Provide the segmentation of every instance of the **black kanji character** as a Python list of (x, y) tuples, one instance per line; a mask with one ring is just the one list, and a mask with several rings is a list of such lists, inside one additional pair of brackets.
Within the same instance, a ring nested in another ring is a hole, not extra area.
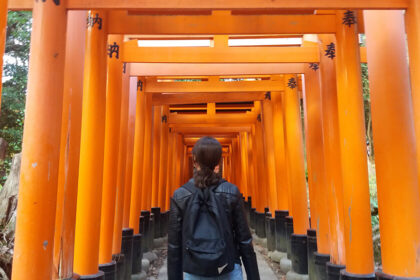
[(90, 27), (92, 28), (96, 25), (94, 24), (98, 24), (98, 29), (101, 30), (102, 28), (102, 18), (98, 16), (100, 15), (97, 12), (94, 18), (91, 14), (88, 15), (87, 20), (87, 25), (88, 29)]
[(317, 71), (319, 68), (319, 64), (317, 63), (310, 63), (309, 66), (312, 70)]
[(113, 57), (113, 53), (117, 54), (116, 55), (116, 59), (119, 59), (119, 47), (120, 49), (119, 45), (115, 44), (117, 43), (115, 41), (113, 45), (109, 45), (108, 48), (108, 54), (111, 59)]
[(265, 98), (266, 99), (271, 100), (271, 93), (269, 90), (267, 93), (266, 91)]
[(355, 15), (353, 11), (349, 10), (347, 10), (344, 14), (343, 21), (342, 19), (342, 24), (347, 25), (349, 27), (354, 24), (357, 23)]
[(297, 87), (297, 83), (295, 77), (294, 79), (293, 77), (289, 79), (288, 82), (288, 87), (292, 89), (296, 88)]
[(140, 89), (141, 92), (143, 89), (143, 83), (140, 79), (137, 84), (137, 89)]
[(325, 55), (330, 58), (333, 59), (335, 56), (335, 45), (332, 41), (328, 46), (327, 44), (327, 49), (325, 51)]

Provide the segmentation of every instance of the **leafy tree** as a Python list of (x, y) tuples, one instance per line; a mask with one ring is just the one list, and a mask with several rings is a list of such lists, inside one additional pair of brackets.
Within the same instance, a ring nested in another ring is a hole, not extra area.
[(0, 137), (4, 138), (8, 143), (8, 149), (5, 161), (0, 167), (0, 184), (3, 184), (9, 171), (12, 157), (15, 154), (21, 151), (26, 94), (29, 54), (32, 20), (32, 13), (21, 11), (18, 12), (12, 11), (8, 13), (8, 18), (6, 38), (6, 44), (4, 60), (2, 98), (0, 124)]

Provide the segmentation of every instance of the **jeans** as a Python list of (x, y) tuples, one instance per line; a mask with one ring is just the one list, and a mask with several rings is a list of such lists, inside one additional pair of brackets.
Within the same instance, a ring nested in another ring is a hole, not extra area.
[(243, 280), (242, 271), (242, 269), (240, 264), (235, 264), (234, 269), (234, 270), (228, 273), (221, 276), (211, 277), (205, 277), (194, 275), (188, 273), (184, 273), (184, 280)]

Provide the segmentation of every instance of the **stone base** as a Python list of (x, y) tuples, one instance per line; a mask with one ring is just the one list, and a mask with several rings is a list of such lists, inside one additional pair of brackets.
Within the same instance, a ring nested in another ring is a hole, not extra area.
[(286, 258), (282, 258), (280, 262), (280, 270), (284, 273), (288, 273), (292, 268), (292, 264), (291, 260), (290, 260)]
[(147, 276), (147, 273), (143, 271), (141, 272), (140, 273), (131, 275), (131, 280), (146, 280)]
[(100, 271), (98, 273), (91, 275), (86, 275), (80, 276), (80, 280), (103, 280), (105, 279), (105, 275), (104, 272)]
[(268, 253), (268, 257), (273, 261), (279, 263), (281, 262), (281, 259), (286, 258), (287, 258), (287, 253), (283, 252), (275, 251)]
[[(340, 273), (340, 280), (374, 280), (376, 279), (381, 280), (390, 279), (394, 280), (398, 279), (401, 280), (401, 279), (396, 277), (384, 278), (383, 278), (378, 275), (385, 275), (381, 272), (377, 272), (375, 278), (375, 274), (366, 274), (362, 275), (358, 274), (353, 274), (349, 273), (344, 270), (341, 270)], [(404, 279), (408, 279), (410, 278), (406, 278)]]
[(167, 238), (163, 238), (165, 237), (161, 238), (157, 238), (153, 240), (154, 248), (159, 248), (164, 246), (165, 244), (165, 242)]
[(262, 238), (258, 237), (255, 233), (252, 237), (253, 237), (253, 241), (255, 241), (255, 243), (263, 247), (267, 248), (267, 240), (266, 238)]
[(157, 256), (154, 252), (147, 252), (143, 254), (143, 259), (147, 259), (150, 263), (154, 262), (158, 257)]
[(143, 258), (142, 261), (142, 272), (143, 272), (147, 273), (149, 270), (150, 265), (150, 261), (147, 259)]
[(288, 273), (287, 271), (286, 278), (288, 280), (308, 280), (309, 278), (310, 277), (306, 274), (299, 274), (295, 272), (291, 271), (289, 271)]

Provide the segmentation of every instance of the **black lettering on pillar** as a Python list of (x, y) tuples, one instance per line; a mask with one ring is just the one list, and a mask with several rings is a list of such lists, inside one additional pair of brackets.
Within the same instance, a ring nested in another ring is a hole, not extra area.
[[(53, 0), (54, 4), (57, 6), (61, 5), (60, 4), (60, 0)], [(43, 3), (47, 2), (45, 1), (47, 0), (42, 0)], [(38, 0), (37, 1), (38, 3)]]
[(102, 28), (102, 18), (98, 16), (100, 15), (97, 13), (96, 13), (94, 18), (91, 14), (88, 15), (87, 20), (87, 28), (93, 28), (95, 25), (96, 24), (98, 25), (98, 29), (101, 30)]
[(296, 88), (297, 87), (297, 83), (295, 77), (294, 79), (293, 77), (289, 79), (288, 82), (288, 87), (292, 89)]
[(114, 53), (116, 54), (115, 57), (117, 59), (119, 59), (119, 49), (120, 49), (119, 45), (116, 44), (116, 42), (114, 42), (113, 45), (108, 45), (108, 54), (110, 58), (112, 58)]

